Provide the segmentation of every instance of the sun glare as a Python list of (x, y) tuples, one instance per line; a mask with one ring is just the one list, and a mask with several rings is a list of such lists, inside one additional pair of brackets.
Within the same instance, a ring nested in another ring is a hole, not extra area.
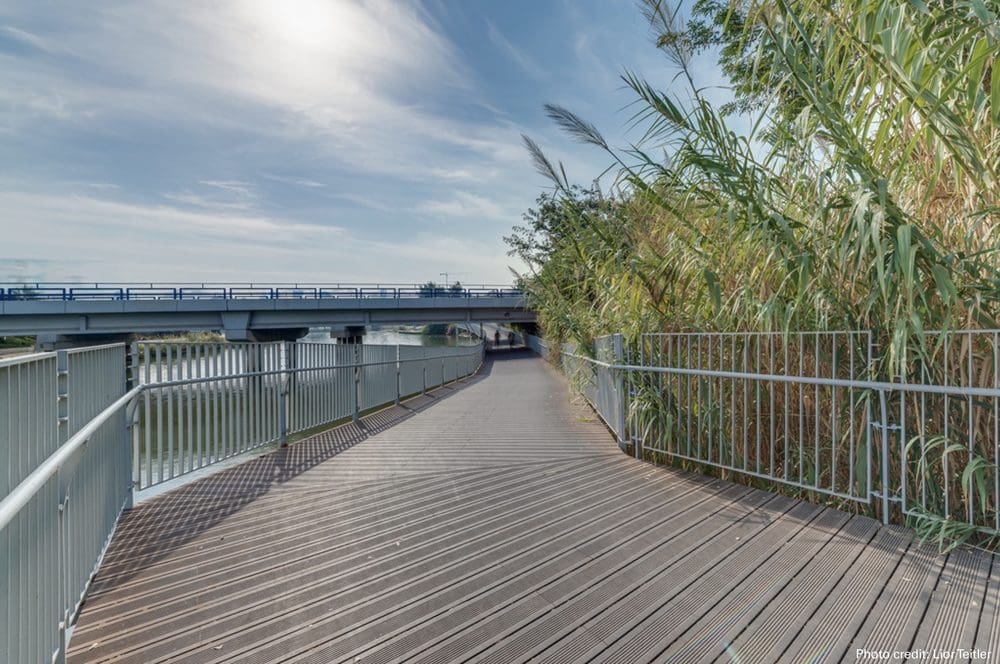
[(250, 4), (252, 17), (256, 20), (263, 33), (274, 38), (284, 46), (296, 49), (311, 50), (332, 48), (338, 50), (345, 46), (345, 41), (353, 41), (353, 31), (349, 29), (353, 19), (354, 8), (348, 3), (338, 0), (258, 0)]

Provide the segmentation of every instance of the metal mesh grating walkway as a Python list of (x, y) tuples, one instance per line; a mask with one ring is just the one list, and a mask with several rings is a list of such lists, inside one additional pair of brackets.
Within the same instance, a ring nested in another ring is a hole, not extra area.
[(966, 547), (946, 556), (916, 544), (908, 531), (730, 483), (648, 465), (623, 455), (589, 408), (570, 402), (564, 380), (532, 355), (514, 352), (489, 360), (475, 378), (380, 413), (165, 494), (134, 509), (121, 522), (72, 638), (70, 662), (490, 662), (855, 662), (856, 650), (981, 649), (1000, 655), (1000, 565), (994, 556)]

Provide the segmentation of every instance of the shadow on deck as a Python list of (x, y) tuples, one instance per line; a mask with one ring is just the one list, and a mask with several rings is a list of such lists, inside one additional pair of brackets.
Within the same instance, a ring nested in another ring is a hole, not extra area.
[(746, 487), (642, 463), (623, 455), (589, 408), (570, 401), (563, 379), (528, 352), (516, 350), (491, 355), (479, 376), (406, 403), (177, 489), (139, 506), (122, 520), (70, 644), (70, 661), (310, 662), (607, 661), (632, 662), (833, 662), (858, 660), (857, 649), (907, 651), (924, 648), (1000, 650), (1000, 566), (991, 554), (964, 547), (946, 556), (915, 543), (908, 531)]

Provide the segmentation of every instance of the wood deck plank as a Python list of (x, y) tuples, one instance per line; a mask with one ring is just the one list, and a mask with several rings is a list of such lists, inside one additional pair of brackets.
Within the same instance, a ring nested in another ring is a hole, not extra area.
[(937, 586), (931, 596), (928, 608), (910, 650), (949, 651), (960, 649), (971, 650), (975, 645), (975, 638), (982, 611), (982, 598), (989, 578), (992, 556), (984, 551), (962, 547), (950, 553)]
[[(828, 582), (811, 596), (802, 593), (786, 601), (802, 615), (808, 614), (808, 619), (798, 632), (785, 629), (783, 636), (768, 650), (758, 651), (762, 657), (786, 658), (792, 661), (837, 662), (849, 647), (850, 636), (856, 631), (855, 620), (862, 620), (876, 600), (881, 589), (905, 552), (909, 538), (908, 534), (893, 529), (876, 529), (876, 535), (870, 540), (858, 540), (850, 552), (850, 564), (839, 574), (820, 565), (815, 566), (805, 572), (809, 577), (827, 578)], [(786, 625), (794, 622), (792, 614), (784, 618)], [(779, 596), (774, 604), (781, 606), (786, 600)], [(750, 651), (734, 648), (735, 652), (750, 655)], [(771, 627), (780, 629), (779, 623), (772, 622)], [(754, 627), (750, 626), (745, 633), (755, 632)]]
[(481, 375), (160, 495), (123, 517), (78, 623), (69, 652), (70, 664), (93, 662), (299, 662), (478, 662), (693, 661), (853, 661), (854, 648), (968, 647), (996, 649), (1000, 640), (1000, 568), (992, 555), (964, 547), (946, 557), (911, 541), (909, 532), (782, 496), (647, 464), (625, 456), (590, 409), (569, 396), (565, 380), (531, 354), (507, 353), (486, 363)]
[(734, 541), (749, 541), (790, 508), (792, 503), (774, 496), (768, 500), (755, 491), (735, 506), (738, 511), (730, 510), (720, 513), (718, 518), (699, 525), (701, 532), (689, 533), (698, 540), (678, 537), (658, 543), (648, 550), (635, 552), (639, 556), (628, 560), (617, 569), (596, 579), (584, 588), (573, 588), (567, 580), (561, 580), (538, 593), (553, 605), (553, 610), (536, 617), (509, 638), (491, 644), (471, 661), (496, 664), (529, 658), (549, 648), (593, 622), (603, 613), (628, 596), (662, 577), (675, 574), (684, 561), (697, 559), (703, 563), (703, 569), (709, 569), (731, 549)]
[[(696, 510), (702, 498), (699, 485), (672, 497), (652, 491), (649, 496), (624, 496), (619, 513), (613, 512), (614, 504), (608, 506), (609, 514), (597, 519), (568, 519), (549, 529), (552, 537), (537, 532), (520, 544), (499, 549), (495, 553), (505, 556), (486, 563), (480, 557), (449, 568), (437, 576), (434, 583), (422, 584), (420, 593), (409, 589), (403, 594), (390, 594), (383, 603), (389, 610), (372, 620), (361, 622), (346, 615), (339, 623), (355, 629), (325, 634), (320, 642), (304, 641), (300, 626), (295, 625), (289, 637), (297, 642), (293, 652), (316, 650), (307, 660), (328, 661), (360, 651), (368, 661), (390, 661), (395, 655), (383, 660), (375, 649), (379, 641), (389, 636), (424, 628), (424, 635), (395, 642), (391, 651), (409, 652), (408, 643), (420, 648), (440, 624), (427, 616), (427, 607), (433, 607), (438, 614), (447, 614), (449, 624), (468, 614), (474, 623), (490, 608), (510, 597), (527, 592), (542, 580), (555, 576), (562, 576), (586, 563), (588, 559), (586, 548), (595, 546), (612, 547), (623, 536), (640, 532), (640, 525), (633, 520), (617, 518), (617, 514), (644, 507), (651, 510), (665, 502), (676, 510), (666, 510), (663, 519), (698, 518)], [(719, 490), (733, 489), (720, 482)], [(399, 621), (405, 616), (410, 621), (403, 624)], [(287, 640), (279, 646), (288, 650)]]
[(728, 634), (750, 620), (786, 582), (828, 545), (842, 528), (851, 526), (849, 516), (828, 510), (809, 524), (814, 527), (800, 529), (762, 560), (747, 556), (735, 557), (698, 579), (660, 605), (656, 612), (617, 640), (602, 659), (608, 662), (658, 661), (669, 657), (670, 661), (695, 661), (710, 653), (715, 654), (728, 641)]

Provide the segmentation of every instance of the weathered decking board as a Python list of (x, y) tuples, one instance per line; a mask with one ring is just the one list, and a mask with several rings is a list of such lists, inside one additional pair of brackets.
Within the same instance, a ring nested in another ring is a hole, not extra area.
[(1000, 568), (994, 556), (965, 547), (946, 556), (916, 543), (907, 531), (746, 487), (641, 463), (620, 453), (606, 430), (585, 406), (570, 402), (563, 379), (529, 354), (510, 353), (487, 362), (480, 376), (228, 470), (142, 503), (122, 520), (73, 635), (70, 662), (461, 662), (827, 662), (856, 661), (855, 649), (976, 648), (1000, 652)]

